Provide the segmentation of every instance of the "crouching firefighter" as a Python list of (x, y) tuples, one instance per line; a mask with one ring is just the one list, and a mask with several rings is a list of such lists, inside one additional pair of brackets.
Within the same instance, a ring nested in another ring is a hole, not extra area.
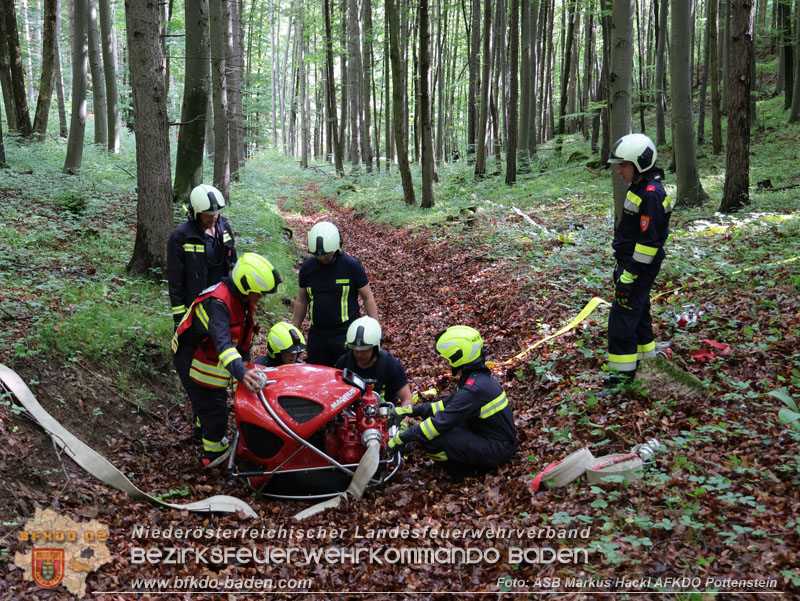
[(388, 441), (390, 449), (398, 448), (406, 443), (418, 442), (431, 458), (444, 468), (447, 474), (456, 479), (487, 472), (508, 462), (516, 452), (517, 444), (512, 410), (504, 390), (485, 364), (483, 342), (478, 331), (468, 326), (458, 325), (446, 329), (436, 337), (435, 349), (438, 354), (448, 361), (454, 377), (458, 379), (455, 391), (444, 400), (407, 407), (395, 407), (395, 415), (421, 417), (423, 421), (400, 432)]
[(617, 385), (630, 381), (634, 378), (640, 360), (656, 355), (650, 310), (650, 292), (665, 256), (664, 245), (668, 236), (672, 203), (661, 182), (664, 176), (663, 170), (655, 166), (657, 155), (654, 143), (644, 134), (629, 134), (619, 139), (612, 148), (608, 163), (616, 163), (619, 175), (629, 185), (621, 218), (614, 231), (613, 247), (616, 263), (613, 276), (615, 292), (608, 323), (608, 367), (615, 372), (608, 381), (609, 387), (598, 396), (610, 396)]
[(306, 348), (306, 342), (301, 331), (292, 324), (285, 322), (277, 322), (270, 330), (267, 337), (267, 354), (260, 357), (254, 361), (255, 364), (270, 367), (275, 367), (288, 364), (301, 363), (301, 356)]
[(228, 419), (227, 388), (231, 377), (255, 390), (259, 389), (260, 379), (257, 371), (245, 369), (245, 362), (249, 362), (251, 341), (256, 330), (253, 317), (254, 307), (263, 295), (275, 292), (282, 279), (268, 260), (254, 253), (246, 253), (234, 266), (230, 277), (224, 277), (221, 282), (203, 291), (194, 301), (180, 323), (171, 342), (175, 368), (190, 399), (195, 415), (195, 425), (200, 428), (204, 452), (202, 461), (205, 467), (227, 452), (229, 445), (226, 436)]

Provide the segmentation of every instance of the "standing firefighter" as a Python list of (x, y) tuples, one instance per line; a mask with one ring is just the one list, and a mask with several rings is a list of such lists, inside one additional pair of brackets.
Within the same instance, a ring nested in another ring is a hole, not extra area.
[(634, 378), (639, 360), (656, 355), (650, 310), (650, 292), (665, 255), (664, 245), (667, 240), (672, 203), (661, 182), (664, 176), (663, 170), (655, 166), (657, 154), (654, 143), (644, 134), (631, 134), (622, 137), (613, 146), (609, 163), (616, 163), (618, 173), (629, 186), (621, 219), (615, 228), (613, 246), (616, 263), (614, 273), (615, 293), (608, 321), (608, 367), (614, 371), (608, 382), (609, 387), (600, 395), (608, 397), (617, 386)]
[(369, 285), (367, 274), (358, 260), (342, 251), (342, 237), (334, 224), (324, 221), (314, 225), (308, 233), (308, 250), (312, 256), (305, 260), (299, 271), (299, 288), (294, 307), (293, 322), (295, 327), (300, 328), (308, 311), (310, 323), (307, 339), (307, 363), (334, 367), (338, 358), (346, 351), (345, 344), (346, 333), (351, 322), (359, 316), (359, 297), (363, 301), (366, 312), (370, 317), (378, 319), (378, 309)]
[(213, 186), (202, 184), (193, 189), (190, 195), (191, 214), (189, 219), (174, 229), (168, 241), (168, 284), (173, 316), (176, 328), (193, 300), (206, 288), (221, 281), (223, 277), (227, 276), (237, 259), (232, 229), (227, 220), (220, 215), (226, 204), (221, 192)]
[(171, 344), (175, 368), (190, 399), (201, 433), (204, 452), (203, 464), (207, 466), (227, 451), (229, 445), (225, 436), (228, 422), (227, 389), (231, 377), (255, 390), (259, 384), (258, 371), (245, 369), (245, 362), (249, 361), (251, 342), (256, 329), (253, 318), (253, 312), (256, 304), (264, 294), (274, 293), (282, 280), (268, 260), (254, 253), (246, 253), (235, 265), (230, 277), (224, 277), (221, 282), (205, 290), (195, 299), (178, 327)]
[(393, 410), (397, 416), (407, 415), (424, 418), (422, 422), (396, 434), (389, 442), (389, 448), (399, 448), (405, 443), (418, 442), (434, 461), (438, 462), (450, 476), (458, 479), (492, 470), (509, 461), (516, 451), (517, 443), (512, 410), (504, 390), (485, 364), (482, 339), (478, 331), (468, 326), (458, 325), (446, 329), (436, 337), (435, 349), (438, 354), (447, 360), (458, 382), (454, 392), (444, 400), (407, 407), (398, 407)]

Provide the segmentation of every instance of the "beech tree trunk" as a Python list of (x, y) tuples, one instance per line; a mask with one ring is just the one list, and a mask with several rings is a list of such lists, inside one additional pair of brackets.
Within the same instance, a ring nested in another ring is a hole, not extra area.
[(100, 46), (100, 37), (98, 27), (96, 0), (89, 0), (88, 46), (89, 52), (89, 62), (92, 84), (94, 123), (94, 143), (106, 146), (108, 141), (107, 126), (107, 106)]
[(408, 144), (404, 130), (403, 114), (405, 106), (403, 99), (403, 64), (400, 57), (400, 29), (398, 9), (398, 0), (386, 0), (387, 17), (389, 21), (390, 39), (390, 51), (392, 78), (392, 104), (396, 151), (404, 196), (404, 200), (407, 205), (415, 205), (415, 196), (408, 158)]
[(36, 139), (40, 141), (44, 140), (47, 129), (49, 113), (52, 97), (55, 69), (55, 61), (57, 41), (56, 34), (56, 13), (59, 8), (59, 0), (44, 0), (42, 60), (42, 64), (39, 95), (35, 112), (33, 127), (33, 132)]
[(797, 4), (795, 24), (796, 29), (795, 36), (795, 55), (794, 88), (789, 122), (794, 123), (800, 121), (800, 0), (798, 0)]
[(467, 161), (474, 159), (476, 148), (476, 137), (478, 116), (477, 111), (477, 100), (480, 90), (480, 65), (479, 61), (481, 36), (480, 29), (480, 0), (472, 0), (470, 32), (469, 72), (468, 107)]
[(72, 108), (65, 163), (63, 171), (70, 174), (76, 174), (81, 169), (87, 110), (88, 45), (87, 31), (88, 27), (88, 0), (73, 0), (74, 11), (73, 24), (73, 42), (72, 65), (73, 87), (71, 103)]
[(182, 107), (177, 147), (175, 177), (173, 189), (173, 201), (177, 203), (187, 203), (192, 189), (203, 181), (203, 156), (209, 95), (209, 81), (210, 73), (209, 50), (210, 37), (209, 26), (209, 0), (185, 0), (184, 10), (186, 27), (185, 48), (185, 71)]
[(479, 114), (477, 123), (476, 132), (475, 177), (479, 179), (485, 176), (486, 164), (486, 136), (488, 121), (490, 81), (489, 79), (492, 56), (491, 51), (492, 7), (492, 0), (485, 0), (484, 13), (482, 65), (480, 92)]
[(4, 20), (4, 31), (11, 76), (11, 85), (16, 121), (16, 130), (24, 137), (29, 137), (32, 133), (32, 129), (25, 86), (25, 79), (16, 14), (13, 1), (4, 1), (1, 16)]
[(136, 236), (132, 258), (127, 266), (128, 275), (147, 274), (158, 277), (165, 272), (167, 242), (173, 228), (170, 176), (170, 161), (164, 65), (160, 37), (160, 18), (158, 4), (148, 0), (125, 0), (125, 13), (131, 84), (133, 95), (138, 191)]
[(676, 169), (677, 191), (676, 205), (695, 206), (702, 202), (704, 195), (699, 179), (692, 113), (692, 92), (690, 63), (691, 51), (691, 41), (687, 33), (691, 28), (692, 19), (691, 0), (673, 0), (671, 50), (672, 118), (674, 160)]
[(656, 58), (655, 65), (655, 83), (656, 127), (656, 146), (662, 146), (666, 144), (666, 124), (665, 120), (666, 102), (665, 78), (666, 68), (666, 41), (668, 33), (668, 20), (669, 0), (654, 0), (654, 5), (658, 10), (657, 21)]
[(372, 95), (371, 76), (376, 66), (372, 63), (372, 38), (373, 34), (372, 23), (372, 8), (370, 0), (362, 0), (363, 33), (362, 38), (362, 71), (361, 78), (362, 98), (361, 102), (362, 106), (361, 134), (362, 156), (365, 163), (367, 173), (371, 173), (373, 168), (373, 161), (370, 137), (371, 117), (370, 103)]
[(422, 197), (421, 208), (430, 208), (434, 206), (434, 193), (433, 189), (434, 171), (433, 136), (431, 118), (431, 107), (429, 77), (430, 69), (430, 54), (429, 9), (428, 0), (419, 0), (418, 12), (419, 16), (419, 42), (420, 46), (419, 57), (420, 113), (422, 141)]
[(709, 43), (708, 47), (709, 57), (709, 69), (711, 80), (711, 113), (712, 135), (712, 153), (718, 155), (723, 151), (721, 128), (721, 99), (718, 46), (718, 25), (717, 21), (718, 15), (718, 0), (708, 0), (708, 15), (707, 20)]
[(749, 189), (750, 107), (751, 81), (750, 63), (753, 51), (753, 33), (754, 5), (753, 0), (730, 0), (729, 5), (732, 13), (731, 38), (730, 77), (726, 171), (724, 190), (720, 211), (728, 213), (736, 211), (746, 206), (749, 202)]
[(505, 183), (512, 186), (516, 180), (517, 139), (518, 117), (518, 65), (519, 43), (519, 0), (510, 0), (509, 27), (509, 84), (508, 129), (506, 153), (506, 166)]
[(330, 134), (332, 138), (332, 147), (336, 174), (343, 175), (344, 171), (343, 167), (342, 150), (338, 133), (335, 77), (334, 70), (333, 47), (332, 32), (330, 16), (330, 0), (324, 0), (323, 6), (325, 34), (326, 56), (326, 86), (327, 118)]
[[(613, 0), (613, 10), (611, 27), (610, 63), (609, 82), (610, 87), (609, 104), (609, 141), (612, 145), (616, 140), (632, 132), (632, 85), (633, 63), (633, 0)], [(612, 170), (614, 190), (615, 217), (618, 222), (620, 218), (628, 185)]]
[(120, 147), (120, 123), (119, 96), (117, 84), (117, 75), (118, 63), (114, 43), (114, 33), (112, 16), (109, 0), (98, 0), (103, 67), (106, 91), (107, 107), (106, 113), (107, 121), (108, 150), (115, 154), (119, 153)]
[(231, 178), (230, 169), (230, 140), (228, 130), (228, 107), (226, 53), (226, 41), (228, 17), (228, 0), (214, 0), (209, 3), (211, 21), (210, 32), (214, 118), (214, 185), (223, 195), (226, 200), (230, 199), (229, 195)]

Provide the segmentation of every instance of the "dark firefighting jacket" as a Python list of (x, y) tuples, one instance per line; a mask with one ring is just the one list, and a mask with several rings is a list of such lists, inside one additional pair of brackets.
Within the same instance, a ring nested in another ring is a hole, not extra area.
[[(182, 317), (195, 298), (208, 287), (219, 282), (221, 278), (228, 275), (237, 259), (232, 229), (227, 220), (220, 215), (215, 226), (215, 243), (221, 264), (210, 268), (207, 255), (206, 238), (197, 220), (191, 219), (176, 227), (168, 241), (167, 257), (168, 267), (167, 271), (169, 293), (173, 317), (177, 322)], [(209, 277), (212, 272), (214, 277)]]
[(517, 444), (512, 411), (506, 393), (485, 364), (482, 363), (472, 370), (467, 366), (461, 375), (455, 391), (446, 399), (432, 403), (422, 403), (413, 407), (413, 416), (424, 418), (422, 422), (411, 427), (400, 435), (400, 439), (405, 443), (419, 440), (430, 441), (456, 427), (465, 427), (480, 437), (506, 444), (512, 454), (515, 450)]
[(630, 184), (624, 204), (623, 214), (620, 221), (615, 228), (613, 243), (614, 255), (621, 267), (633, 275), (637, 275), (641, 266), (649, 265), (657, 261), (659, 264), (665, 255), (664, 247), (669, 231), (669, 221), (672, 209), (672, 203), (661, 182), (665, 173), (659, 168), (653, 168), (644, 173)]
[(210, 388), (226, 388), (232, 376), (242, 382), (245, 373), (244, 360), (249, 361), (251, 342), (256, 329), (253, 320), (251, 303), (240, 296), (235, 290), (235, 284), (227, 277), (221, 282), (202, 292), (195, 300), (179, 325), (171, 341), (171, 352), (177, 353), (179, 346), (188, 345), (195, 348), (189, 372), (190, 378), (200, 385)]

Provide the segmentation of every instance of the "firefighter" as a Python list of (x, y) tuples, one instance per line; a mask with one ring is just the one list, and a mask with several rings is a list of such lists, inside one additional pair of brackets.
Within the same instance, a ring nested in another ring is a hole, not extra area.
[(171, 343), (175, 368), (189, 397), (200, 428), (203, 446), (203, 465), (207, 466), (226, 452), (229, 445), (225, 437), (228, 419), (227, 386), (232, 377), (254, 390), (258, 389), (260, 379), (257, 370), (247, 370), (244, 363), (249, 362), (251, 341), (257, 329), (253, 319), (254, 307), (263, 295), (275, 292), (282, 279), (268, 260), (254, 253), (246, 253), (234, 266), (230, 277), (223, 277), (221, 282), (203, 291), (194, 301), (177, 328)]
[(643, 134), (629, 134), (621, 138), (614, 144), (608, 162), (617, 164), (617, 171), (624, 181), (629, 184), (622, 217), (616, 226), (612, 245), (616, 262), (613, 277), (615, 292), (608, 323), (608, 367), (613, 371), (601, 396), (609, 396), (621, 385), (634, 379), (639, 360), (656, 355), (650, 310), (650, 292), (665, 255), (664, 245), (667, 240), (672, 203), (661, 182), (664, 176), (663, 170), (655, 166), (658, 153), (651, 139)]
[(378, 311), (365, 270), (358, 260), (342, 251), (342, 237), (334, 224), (324, 221), (314, 225), (308, 233), (308, 250), (312, 256), (305, 260), (299, 271), (299, 287), (294, 307), (293, 320), (294, 327), (301, 328), (305, 315), (309, 315), (310, 326), (307, 337), (307, 363), (332, 366), (346, 349), (344, 345), (347, 331), (351, 322), (359, 316), (359, 297), (363, 303), (368, 316), (378, 319)]
[(267, 339), (267, 354), (257, 359), (254, 363), (268, 367), (275, 367), (286, 364), (301, 363), (301, 353), (306, 349), (305, 338), (300, 330), (293, 325), (285, 322), (278, 322), (270, 329)]
[(516, 451), (517, 445), (512, 409), (500, 383), (493, 377), (484, 360), (483, 342), (479, 331), (467, 326), (457, 325), (448, 328), (436, 336), (435, 351), (447, 361), (457, 382), (456, 390), (442, 401), (394, 409), (395, 415), (421, 417), (424, 421), (396, 434), (389, 441), (389, 449), (401, 448), (405, 443), (418, 442), (433, 460), (439, 463), (450, 476), (458, 479), (492, 470), (509, 461)]
[(363, 378), (374, 380), (373, 389), (387, 402), (409, 407), (412, 403), (412, 395), (405, 371), (399, 360), (381, 348), (383, 340), (381, 327), (378, 321), (367, 315), (354, 320), (350, 325), (346, 335), (346, 346), (349, 350), (337, 360), (335, 367), (339, 369), (348, 368)]
[(198, 294), (208, 287), (221, 281), (223, 277), (227, 276), (237, 259), (233, 234), (230, 224), (220, 214), (226, 205), (225, 200), (220, 191), (211, 185), (201, 184), (192, 190), (190, 196), (190, 215), (188, 220), (175, 228), (169, 239), (167, 256), (168, 270), (168, 287), (174, 322), (176, 329), (186, 311)]

